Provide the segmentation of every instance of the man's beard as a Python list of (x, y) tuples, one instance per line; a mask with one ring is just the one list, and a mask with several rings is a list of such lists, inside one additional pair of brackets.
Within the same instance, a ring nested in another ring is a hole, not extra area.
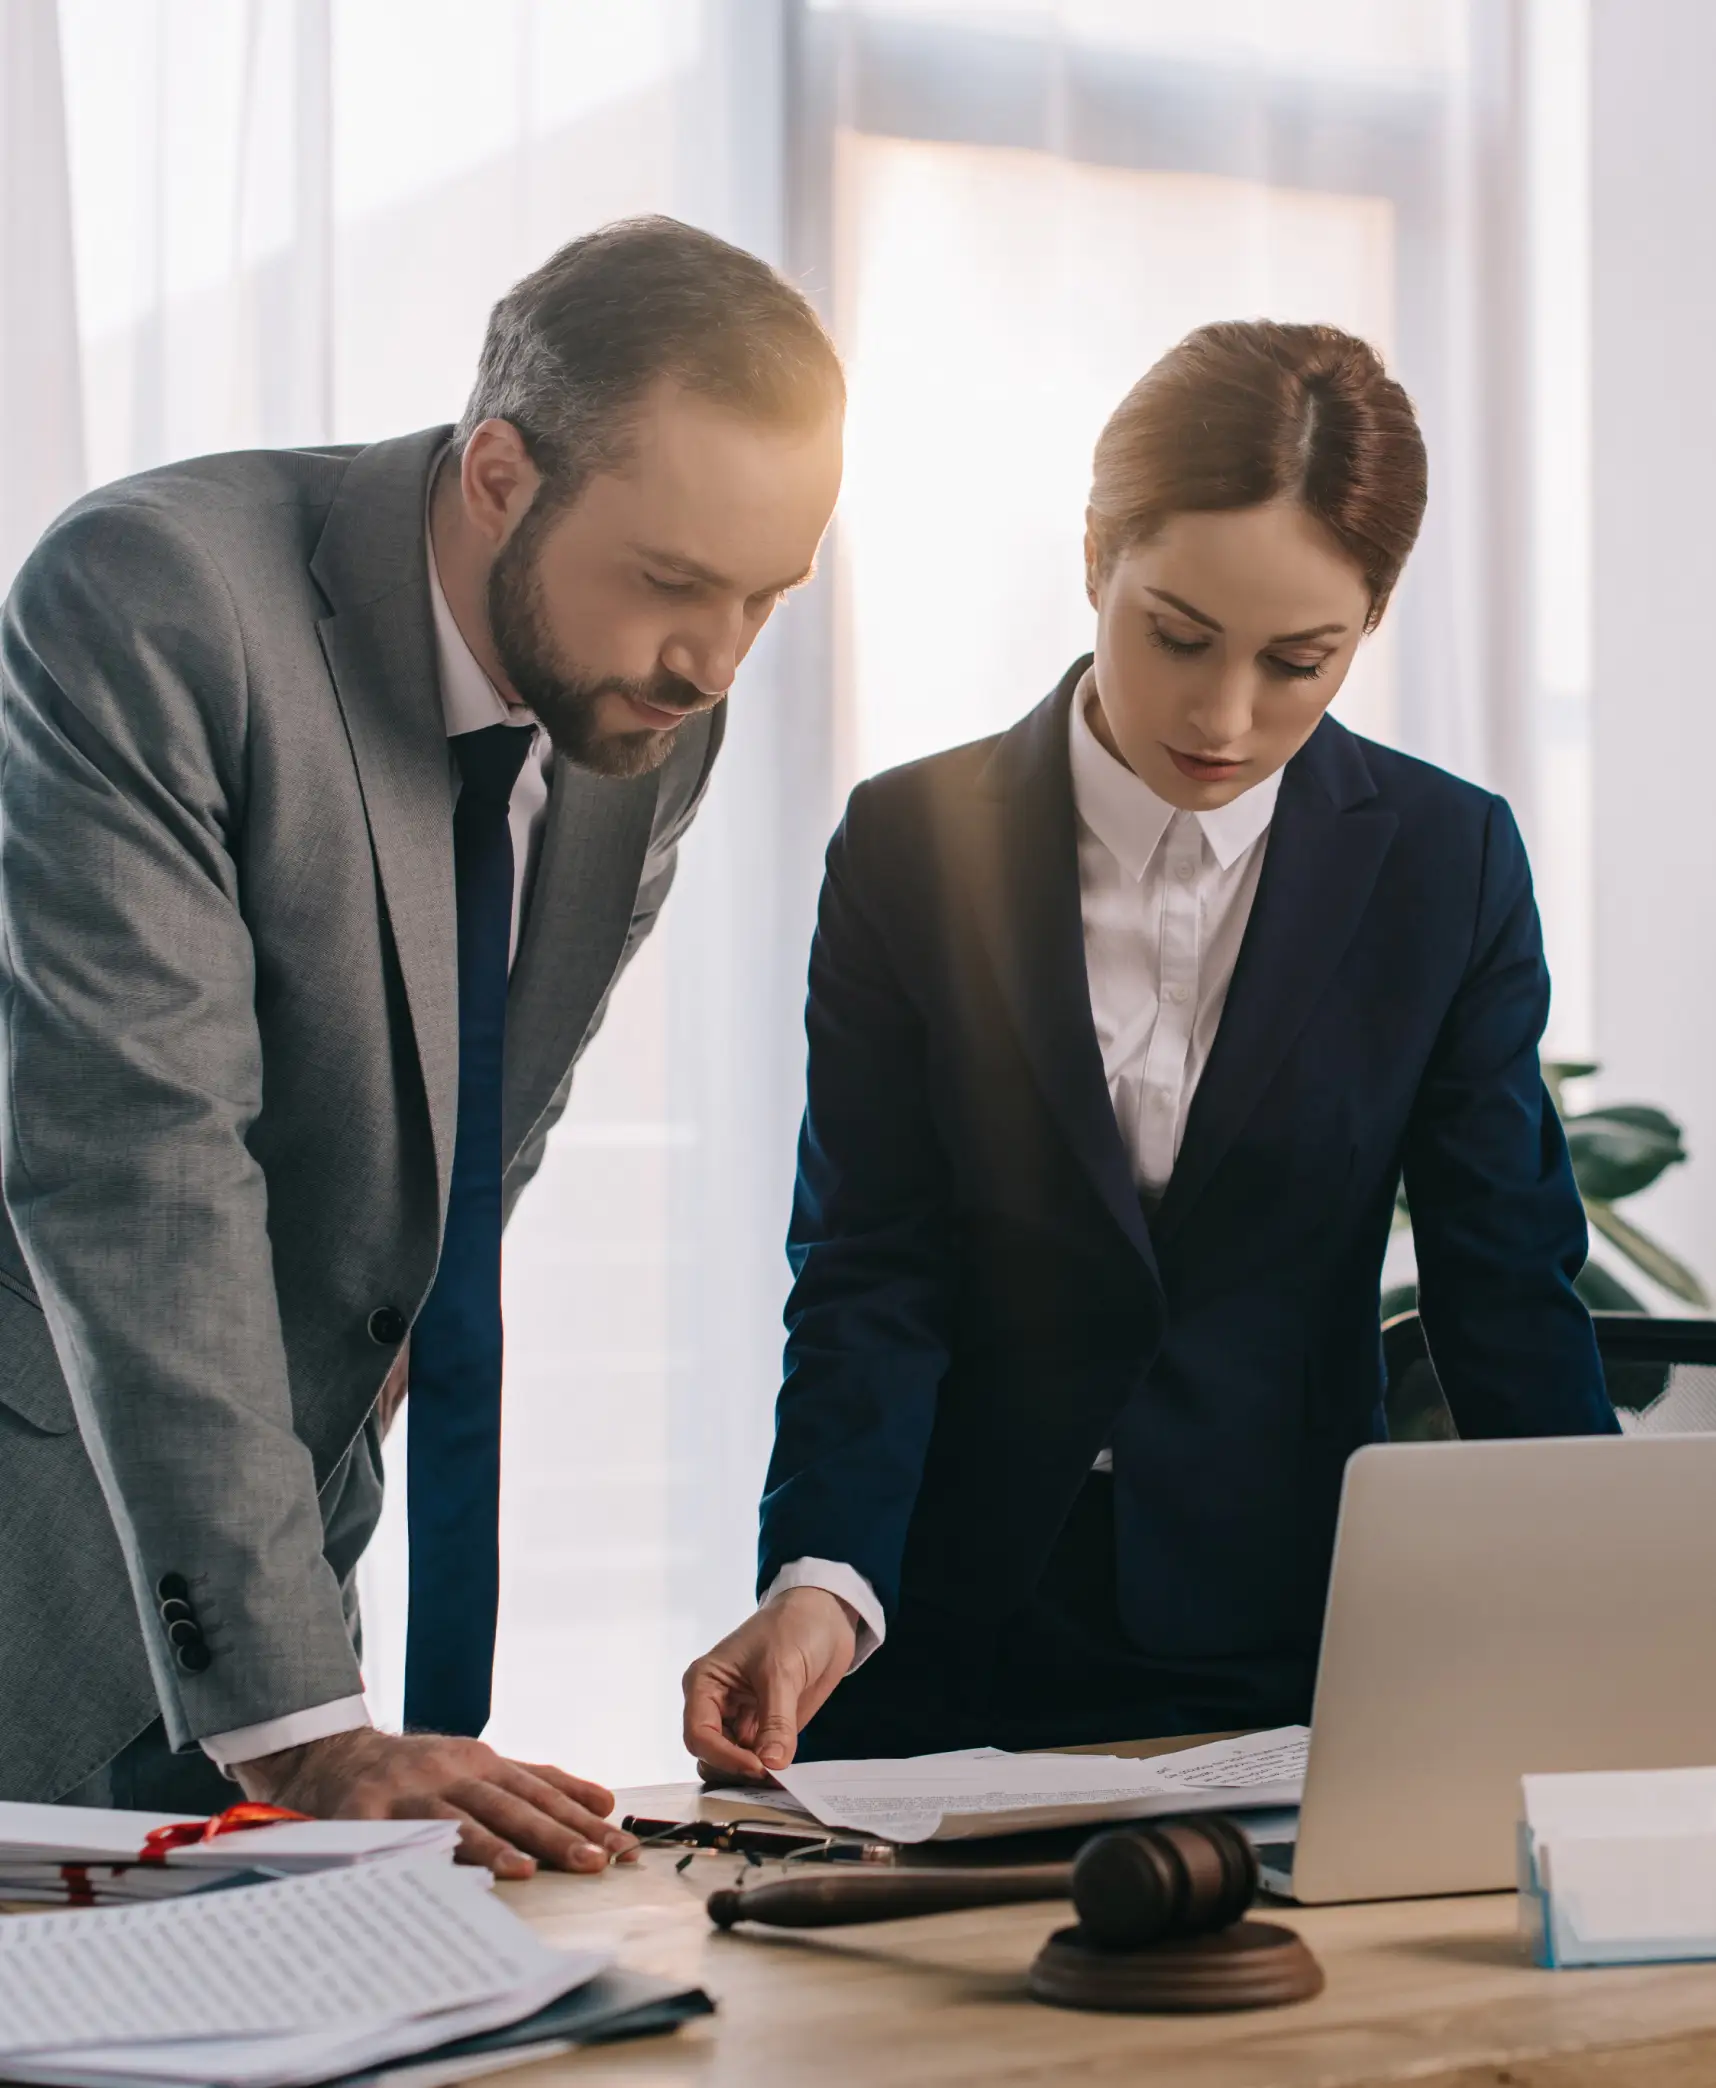
[(547, 630), (535, 551), (544, 529), (535, 525), (535, 516), (528, 516), (497, 556), (488, 581), (487, 606), (492, 641), (511, 688), (535, 714), (558, 751), (580, 768), (613, 778), (635, 778), (660, 766), (674, 750), (680, 727), (607, 734), (598, 728), (597, 713), (601, 698), (614, 693), (671, 712), (690, 713), (708, 708), (706, 697), (691, 683), (662, 669), (645, 682), (585, 674), (557, 654)]

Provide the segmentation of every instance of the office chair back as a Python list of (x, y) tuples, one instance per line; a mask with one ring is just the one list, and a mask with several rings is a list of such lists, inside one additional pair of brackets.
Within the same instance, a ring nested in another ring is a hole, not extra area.
[[(1636, 1314), (1598, 1313), (1592, 1315), (1608, 1390), (1625, 1434), (1716, 1433), (1716, 1319), (1664, 1318)], [(1388, 1427), (1393, 1440), (1452, 1440), (1458, 1434), (1442, 1393), (1418, 1313), (1410, 1312), (1393, 1317), (1383, 1328)]]

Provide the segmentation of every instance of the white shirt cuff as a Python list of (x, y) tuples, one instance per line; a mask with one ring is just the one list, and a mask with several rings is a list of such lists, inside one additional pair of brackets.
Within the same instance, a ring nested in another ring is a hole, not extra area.
[(763, 1605), (790, 1589), (810, 1587), (826, 1591), (846, 1603), (859, 1617), (855, 1651), (848, 1673), (853, 1672), (879, 1648), (886, 1636), (886, 1624), (883, 1609), (869, 1581), (848, 1564), (808, 1556), (791, 1562), (780, 1571), (762, 1598)]
[(328, 1702), (272, 1720), (202, 1737), (199, 1744), (216, 1766), (222, 1769), (345, 1731), (369, 1727), (372, 1723), (365, 1696), (359, 1695)]

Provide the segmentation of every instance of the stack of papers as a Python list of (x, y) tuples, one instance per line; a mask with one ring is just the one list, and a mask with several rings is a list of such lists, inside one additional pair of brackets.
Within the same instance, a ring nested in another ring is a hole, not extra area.
[(1296, 1725), (1146, 1759), (1080, 1754), (1012, 1754), (985, 1748), (909, 1758), (795, 1764), (778, 1772), (775, 1781), (798, 1810), (831, 1828), (852, 1830), (902, 1844), (952, 1840), (1195, 1812), (1295, 1808), (1301, 1799), (1310, 1729)]
[(431, 1858), (366, 1864), (159, 1904), (0, 1921), (0, 2079), (91, 2088), (291, 2088), (367, 2068), (517, 2022), (590, 1981), (605, 1968), (604, 1955), (550, 1950), (492, 1894), (487, 1873)]
[(194, 1816), (0, 1802), (0, 1901), (92, 1907), (171, 1898), (244, 1874), (288, 1876), (403, 1856), (452, 1856), (458, 1840), (458, 1822), (443, 1819), (296, 1821), (251, 1828), (169, 1850), (162, 1861), (139, 1862), (148, 1834)]
[(1573, 1773), (1523, 1778), (1523, 1818), (1520, 1830), (1520, 1916), (1539, 1963), (1552, 1968), (1716, 1958), (1716, 1767), (1677, 1770)]
[(715, 2005), (703, 1990), (616, 1967), (600, 1974), (539, 2012), (502, 2029), (441, 2045), (413, 2060), (389, 2064), (379, 2071), (344, 2077), (338, 2088), (436, 2088), (565, 2053), (586, 2045), (624, 2041), (671, 2032), (689, 2022), (715, 2013)]

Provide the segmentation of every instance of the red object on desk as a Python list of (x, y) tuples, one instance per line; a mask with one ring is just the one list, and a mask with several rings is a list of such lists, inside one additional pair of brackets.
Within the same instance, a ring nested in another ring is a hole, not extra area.
[(283, 1822), (308, 1820), (311, 1816), (293, 1810), (259, 1802), (243, 1802), (201, 1821), (194, 1820), (172, 1823), (154, 1829), (145, 1838), (138, 1861), (145, 1864), (164, 1864), (171, 1850), (193, 1844), (211, 1842), (228, 1834)]

